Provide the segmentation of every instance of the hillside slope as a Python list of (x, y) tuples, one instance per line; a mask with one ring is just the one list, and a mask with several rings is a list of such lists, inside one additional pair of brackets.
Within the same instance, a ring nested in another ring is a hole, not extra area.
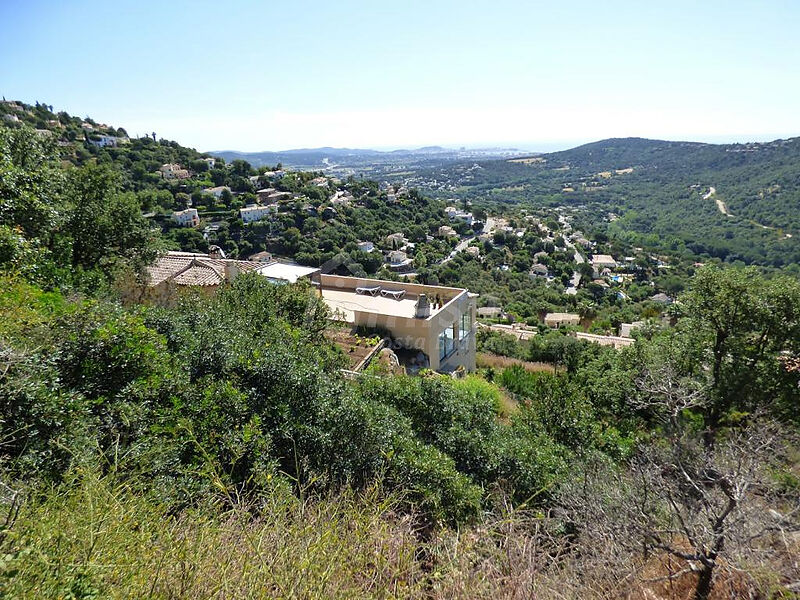
[[(599, 224), (605, 221), (610, 231), (632, 243), (659, 243), (672, 250), (684, 249), (699, 257), (712, 256), (725, 260), (780, 267), (800, 262), (800, 138), (748, 144), (713, 144), (625, 138), (603, 140), (560, 152), (545, 154), (525, 163), (500, 160), (481, 162), (478, 169), (472, 162), (420, 173), (420, 180), (437, 182), (439, 194), (458, 194), (469, 199), (501, 204), (586, 206), (589, 217)], [(718, 201), (723, 202), (730, 214), (724, 214)], [(716, 190), (713, 198), (707, 194), (712, 186)]]

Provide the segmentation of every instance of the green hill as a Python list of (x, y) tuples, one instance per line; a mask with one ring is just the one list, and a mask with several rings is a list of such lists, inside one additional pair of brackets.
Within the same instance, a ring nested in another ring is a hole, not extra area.
[[(467, 198), (494, 204), (512, 203), (532, 206), (551, 205), (585, 206), (594, 225), (634, 245), (660, 245), (663, 249), (734, 262), (780, 267), (800, 263), (800, 138), (748, 144), (708, 144), (625, 138), (599, 141), (561, 152), (539, 155), (535, 160), (523, 162), (511, 160), (481, 162), (476, 170), (472, 164), (445, 169), (449, 185), (446, 193), (456, 192)], [(723, 214), (716, 200), (723, 201), (730, 215)], [(607, 213), (620, 217), (610, 224)], [(433, 172), (422, 174), (423, 179), (433, 176)], [(707, 197), (712, 186), (717, 193)]]

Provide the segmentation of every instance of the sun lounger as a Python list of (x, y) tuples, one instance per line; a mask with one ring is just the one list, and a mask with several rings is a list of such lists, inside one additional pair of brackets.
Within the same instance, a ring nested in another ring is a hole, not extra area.
[(377, 296), (381, 290), (381, 286), (364, 286), (360, 287), (356, 287), (356, 294), (366, 295)]
[(392, 290), (384, 289), (380, 292), (383, 297), (391, 297), (397, 300), (399, 300), (403, 298), (405, 294), (405, 290), (399, 289), (401, 290)]

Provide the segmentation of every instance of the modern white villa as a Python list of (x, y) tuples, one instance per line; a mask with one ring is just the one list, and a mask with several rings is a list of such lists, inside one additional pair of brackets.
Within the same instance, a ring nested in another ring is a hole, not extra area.
[(427, 357), (429, 368), (448, 373), (460, 367), (473, 372), (476, 367), (476, 295), (464, 289), (333, 275), (318, 274), (310, 277), (336, 318), (357, 327), (382, 329), (388, 331), (396, 343), (402, 348), (421, 351)]

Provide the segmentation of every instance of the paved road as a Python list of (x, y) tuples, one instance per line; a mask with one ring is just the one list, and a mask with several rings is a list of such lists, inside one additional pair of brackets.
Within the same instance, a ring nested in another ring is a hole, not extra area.
[[(478, 234), (469, 236), (460, 241), (450, 254), (439, 263), (444, 264), (452, 259), (460, 252), (466, 250), (472, 240), (476, 238)], [(488, 216), (486, 223), (481, 233), (486, 233), (490, 235), (496, 225), (496, 220)]]
[[(566, 288), (565, 293), (569, 295), (577, 295), (577, 288), (580, 283), (581, 277), (579, 271), (575, 270), (570, 281), (570, 285)], [(566, 245), (574, 251), (574, 260), (577, 264), (581, 264), (585, 262), (584, 257), (579, 252), (572, 242), (571, 242), (564, 237)]]

